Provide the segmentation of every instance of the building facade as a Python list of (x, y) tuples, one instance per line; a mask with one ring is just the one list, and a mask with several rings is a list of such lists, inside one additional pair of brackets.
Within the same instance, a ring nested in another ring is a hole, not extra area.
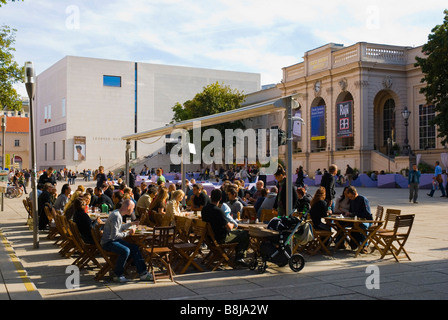
[[(6, 130), (3, 142), (3, 131), (0, 137), (0, 146), (5, 153), (5, 168), (26, 169), (30, 169), (29, 152), (29, 144), (30, 140), (29, 133), (29, 118), (27, 112), (7, 111), (2, 111), (0, 116), (5, 118)], [(3, 162), (3, 158), (1, 153), (0, 156), (0, 166)]]
[[(447, 150), (443, 148), (435, 126), (430, 126), (430, 120), (435, 117), (434, 106), (427, 104), (424, 95), (420, 94), (420, 90), (425, 84), (421, 82), (423, 75), (420, 69), (414, 66), (416, 56), (423, 56), (421, 47), (412, 48), (360, 42), (348, 47), (342, 45), (331, 43), (305, 53), (303, 62), (283, 68), (283, 81), (268, 92), (260, 92), (249, 95), (247, 101), (254, 103), (264, 100), (266, 96), (270, 98), (294, 95), (294, 113), (305, 119), (305, 126), (298, 126), (294, 134), (294, 146), (293, 161), (294, 167), (303, 166), (312, 176), (318, 168), (323, 169), (335, 162), (344, 174), (347, 164), (361, 172), (375, 171), (398, 172), (409, 167), (411, 161), (425, 162), (431, 165)], [(285, 117), (283, 112), (253, 120), (254, 127), (270, 127), (285, 128)], [(411, 112), (407, 122), (401, 114), (406, 109)]]
[[(173, 115), (172, 108), (177, 102), (182, 103), (191, 99), (207, 85), (217, 82), (246, 93), (257, 91), (260, 87), (260, 74), (143, 63), (67, 56), (37, 76), (36, 105), (36, 134), (37, 168), (44, 169), (50, 166), (56, 169), (65, 167), (76, 170), (94, 169), (103, 164), (106, 169), (116, 167), (125, 163), (125, 142), (120, 138), (125, 135), (160, 127), (169, 123)], [(151, 141), (137, 141), (131, 145), (131, 154), (135, 157), (147, 156), (160, 151), (165, 147), (165, 138)]]

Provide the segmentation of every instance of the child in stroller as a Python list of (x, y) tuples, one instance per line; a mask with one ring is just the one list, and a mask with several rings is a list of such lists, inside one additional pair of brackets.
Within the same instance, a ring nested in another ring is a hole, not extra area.
[[(293, 272), (298, 272), (303, 269), (305, 262), (303, 256), (297, 253), (292, 255), (293, 236), (301, 234), (301, 241), (305, 243), (312, 239), (312, 228), (308, 230), (309, 224), (305, 223), (305, 218), (299, 219), (291, 215), (287, 217), (274, 218), (270, 221), (267, 227), (268, 230), (258, 229), (248, 229), (251, 236), (259, 239), (260, 243), (258, 252), (255, 252), (255, 256), (249, 268), (253, 270), (257, 268), (259, 273), (264, 273), (267, 267), (267, 262), (271, 262), (281, 267), (288, 264)], [(311, 229), (311, 239), (309, 233)], [(272, 232), (273, 229), (278, 232)]]

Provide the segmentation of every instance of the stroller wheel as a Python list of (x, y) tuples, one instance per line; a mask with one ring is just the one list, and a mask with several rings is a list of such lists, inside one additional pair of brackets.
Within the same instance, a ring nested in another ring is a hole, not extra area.
[(289, 265), (292, 271), (293, 270), (294, 272), (298, 272), (303, 269), (304, 265), (305, 265), (305, 261), (302, 255), (298, 254), (294, 254), (289, 260)]
[(250, 261), (248, 265), (250, 270), (255, 270), (258, 264), (257, 258), (255, 255)]
[(267, 264), (264, 260), (261, 265), (258, 266), (258, 273), (262, 274), (263, 273), (264, 273), (267, 267)]

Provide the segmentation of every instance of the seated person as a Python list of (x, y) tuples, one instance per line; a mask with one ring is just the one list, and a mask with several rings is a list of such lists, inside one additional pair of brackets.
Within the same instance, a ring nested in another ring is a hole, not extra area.
[(306, 189), (302, 187), (298, 187), (297, 190), (297, 200), (295, 208), (296, 208), (299, 213), (303, 213), (304, 211), (308, 212), (311, 206), (310, 204), (311, 202), (312, 196), (306, 192)]
[(95, 220), (92, 221), (88, 214), (85, 211), (84, 206), (86, 205), (84, 196), (81, 196), (76, 198), (73, 202), (74, 211), (73, 218), (73, 222), (75, 222), (78, 227), (81, 237), (85, 243), (94, 244), (94, 241), (92, 237), (91, 229), (96, 223), (103, 224), (99, 217)]
[(181, 189), (173, 191), (172, 196), (172, 200), (168, 201), (167, 205), (166, 206), (166, 213), (163, 215), (162, 220), (162, 226), (169, 226), (173, 224), (174, 224), (175, 219), (175, 215), (180, 215), (180, 207), (185, 196), (185, 194)]
[(345, 187), (341, 196), (337, 198), (335, 202), (335, 206), (334, 213), (345, 215), (343, 216), (349, 215), (350, 204), (350, 200), (347, 195), (346, 191), (348, 188), (349, 187)]
[(321, 230), (330, 231), (331, 227), (326, 224), (322, 222), (322, 218), (326, 217), (332, 212), (328, 208), (327, 203), (325, 199), (326, 195), (326, 191), (324, 187), (319, 187), (316, 191), (314, 196), (310, 203), (311, 207), (309, 212), (313, 225), (314, 229)]
[(132, 224), (138, 224), (135, 222), (123, 224), (123, 216), (129, 215), (133, 212), (135, 205), (130, 199), (126, 199), (120, 208), (111, 212), (104, 226), (101, 241), (101, 245), (105, 250), (116, 253), (118, 257), (116, 261), (114, 271), (115, 275), (112, 279), (116, 282), (128, 282), (124, 275), (124, 270), (127, 260), (131, 256), (139, 274), (140, 280), (147, 281), (152, 281), (152, 275), (146, 271), (146, 264), (143, 258), (138, 245), (125, 241), (124, 238), (135, 233), (135, 229), (129, 229)]
[(236, 219), (233, 218), (231, 214), (231, 210), (229, 206), (225, 203), (222, 203), (221, 206), (221, 208), (224, 212), (227, 219), (230, 223), (234, 224), (234, 228), (236, 228), (238, 227), (238, 223)]
[(227, 193), (228, 201), (226, 204), (230, 207), (232, 216), (235, 220), (237, 218), (238, 212), (242, 213), (243, 208), (243, 204), (238, 200), (238, 194), (236, 189), (231, 187), (227, 189)]
[(94, 192), (97, 197), (96, 206), (100, 208), (101, 209), (102, 204), (106, 204), (108, 207), (109, 211), (112, 211), (114, 207), (114, 204), (112, 200), (109, 196), (105, 194), (102, 188), (95, 187)]
[(54, 208), (57, 210), (63, 211), (65, 206), (67, 203), (69, 199), (71, 193), (71, 189), (69, 184), (64, 184), (62, 187), (61, 192), (58, 196), (54, 204)]
[(246, 266), (247, 264), (244, 258), (249, 245), (249, 233), (245, 230), (235, 230), (233, 224), (228, 221), (222, 208), (219, 208), (222, 193), (220, 189), (214, 189), (211, 193), (211, 201), (205, 205), (201, 212), (202, 220), (206, 222), (210, 223), (212, 229), (216, 240), (219, 243), (237, 243), (235, 261), (238, 264)]
[(168, 197), (168, 189), (165, 187), (159, 186), (159, 188), (156, 196), (152, 202), (149, 208), (149, 220), (154, 223), (157, 225), (155, 226), (160, 226), (162, 222), (162, 219), (166, 212), (166, 201)]
[(204, 192), (203, 187), (201, 184), (194, 184), (193, 187), (193, 195), (191, 199), (191, 210), (196, 211), (201, 211), (202, 209), (210, 200), (207, 194)]
[(257, 212), (257, 216), (259, 220), (261, 218), (261, 214), (263, 209), (267, 209), (272, 210), (277, 197), (278, 188), (276, 186), (272, 186), (270, 189), (270, 191), (266, 196), (263, 202), (259, 208)]
[(142, 194), (138, 200), (136, 205), (138, 209), (139, 208), (149, 209), (147, 208), (149, 208), (152, 201), (155, 197), (157, 192), (157, 189), (153, 184), (146, 189), (145, 193)]
[[(357, 217), (362, 219), (373, 220), (373, 217), (371, 213), (370, 205), (368, 199), (361, 195), (359, 195), (355, 187), (351, 186), (346, 189), (347, 196), (350, 200), (350, 209), (349, 216), (353, 217)], [(360, 233), (352, 233), (353, 238), (358, 242), (356, 243), (352, 240), (350, 241), (350, 245), (354, 251), (365, 239), (364, 235)], [(360, 223), (359, 226), (363, 229), (367, 229), (370, 225), (367, 223)], [(361, 252), (367, 252), (367, 248), (363, 248)]]
[(252, 204), (255, 204), (257, 200), (261, 195), (262, 197), (262, 190), (264, 190), (264, 184), (263, 180), (258, 180), (256, 184), (256, 190), (253, 195), (249, 198), (249, 202)]
[(267, 194), (267, 189), (263, 188), (261, 191), (261, 196), (257, 197), (257, 199), (254, 205), (254, 208), (257, 213), (262, 204), (266, 198)]

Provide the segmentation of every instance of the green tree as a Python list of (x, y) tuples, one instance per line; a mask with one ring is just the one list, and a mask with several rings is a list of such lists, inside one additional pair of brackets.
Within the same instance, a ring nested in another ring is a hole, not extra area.
[[(233, 110), (241, 107), (242, 102), (245, 100), (245, 95), (236, 89), (231, 89), (229, 86), (221, 85), (217, 82), (203, 88), (203, 91), (195, 95), (194, 99), (184, 102), (183, 104), (177, 103), (172, 109), (174, 113), (171, 123), (179, 122), (215, 114)], [(201, 135), (207, 128), (214, 128), (220, 131), (224, 138), (224, 129), (234, 129), (238, 128), (245, 129), (244, 123), (240, 120), (229, 123), (218, 124), (213, 126), (201, 128)], [(202, 150), (207, 144), (207, 142), (202, 142)], [(192, 137), (191, 132), (189, 137)]]
[(436, 114), (433, 124), (438, 127), (438, 137), (442, 138), (442, 145), (448, 144), (448, 9), (444, 10), (445, 15), (443, 24), (434, 27), (428, 37), (428, 42), (423, 46), (422, 51), (426, 56), (425, 58), (416, 57), (417, 62), (414, 66), (420, 67), (424, 75), (421, 81), (427, 85), (420, 90), (420, 93), (424, 94), (428, 103), (434, 104), (435, 108)]
[(202, 92), (197, 94), (192, 100), (188, 100), (182, 106), (179, 102), (173, 107), (174, 115), (171, 123), (178, 122), (200, 117), (232, 110), (236, 109), (240, 107), (245, 98), (245, 95), (236, 89), (232, 89), (228, 86), (221, 85), (217, 82), (204, 87)]
[(14, 59), (13, 53), (15, 50), (13, 46), (15, 42), (15, 34), (16, 30), (4, 25), (5, 26), (0, 27), (0, 108), (5, 109), (22, 110), (22, 103), (17, 92), (13, 87), (14, 84), (18, 82), (23, 82), (24, 74), (24, 67), (19, 67), (17, 63)]
[[(0, 0), (0, 6), (1, 8), (2, 4), (7, 4), (8, 0)], [(15, 0), (11, 0), (9, 1), (15, 2)], [(21, 0), (23, 1), (25, 0)]]

